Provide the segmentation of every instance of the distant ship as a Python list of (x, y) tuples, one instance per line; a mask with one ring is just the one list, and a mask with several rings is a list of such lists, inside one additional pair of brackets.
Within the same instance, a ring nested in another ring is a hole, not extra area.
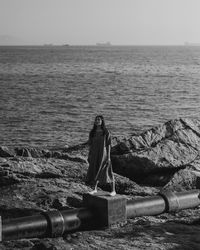
[(200, 43), (195, 43), (185, 42), (184, 45), (187, 46), (200, 46)]
[(45, 44), (42, 46), (49, 47), (53, 46), (53, 44)]
[(104, 47), (108, 46), (112, 46), (110, 42), (105, 42), (107, 43), (96, 43), (96, 46), (100, 46)]

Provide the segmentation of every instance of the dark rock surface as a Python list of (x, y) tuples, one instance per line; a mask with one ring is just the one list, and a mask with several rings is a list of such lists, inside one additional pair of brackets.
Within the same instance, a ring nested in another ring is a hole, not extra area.
[[(51, 150), (31, 148), (8, 148), (4, 146), (0, 147), (0, 214), (3, 219), (32, 215), (45, 210), (82, 207), (82, 194), (92, 190), (84, 182), (88, 166), (87, 161), (88, 147), (86, 143), (76, 146)], [(155, 195), (161, 190), (171, 190), (180, 191), (193, 189), (197, 187), (199, 171), (200, 125), (199, 120), (177, 119), (147, 131), (137, 136), (135, 135), (128, 139), (114, 141), (112, 151), (112, 161), (115, 172), (117, 193), (125, 195), (129, 199)], [(20, 249), (24, 250), (51, 249), (165, 249), (200, 249), (200, 243), (200, 208), (195, 208), (174, 213), (161, 215), (152, 217), (148, 216), (126, 220), (127, 223), (115, 225), (110, 229), (78, 232), (54, 239), (47, 238), (43, 239), (24, 239), (0, 243), (0, 249)]]
[(161, 186), (166, 185), (177, 171), (187, 168), (193, 170), (200, 170), (200, 120), (178, 119), (175, 120), (171, 120), (155, 128), (153, 128), (139, 135), (135, 135), (128, 139), (121, 140), (112, 150), (112, 160), (115, 172), (125, 176), (139, 183), (144, 184)]

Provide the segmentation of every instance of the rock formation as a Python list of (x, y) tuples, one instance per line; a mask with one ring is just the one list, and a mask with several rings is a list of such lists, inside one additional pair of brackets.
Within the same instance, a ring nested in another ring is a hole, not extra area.
[[(46, 210), (78, 207), (82, 206), (82, 194), (91, 190), (84, 182), (88, 166), (87, 161), (88, 147), (86, 143), (76, 146), (51, 150), (35, 148), (9, 148), (4, 146), (0, 146), (0, 215), (4, 218), (26, 216)], [(157, 194), (161, 190), (171, 189), (178, 191), (196, 188), (198, 184), (199, 161), (200, 139), (200, 120), (176, 119), (151, 129), (139, 135), (134, 135), (128, 139), (120, 139), (113, 143), (111, 156), (116, 179), (116, 187), (117, 193), (125, 195), (129, 199)], [(80, 232), (55, 239), (34, 239), (13, 241), (0, 243), (0, 249), (20, 249), (24, 250), (55, 249), (170, 249), (196, 249), (200, 247), (199, 235), (200, 231), (199, 227), (200, 209), (183, 211), (176, 214), (165, 214), (155, 217), (146, 217), (130, 219), (124, 225), (117, 225), (110, 229), (100, 231)]]
[(182, 119), (175, 119), (167, 122), (155, 128), (153, 128), (139, 135), (135, 135), (128, 139), (125, 139), (119, 142), (112, 150), (112, 160), (114, 169), (117, 173), (127, 177), (137, 182), (137, 183), (146, 184), (154, 186), (163, 186), (167, 184), (176, 172), (186, 168), (189, 170), (200, 170), (200, 121), (196, 120)]

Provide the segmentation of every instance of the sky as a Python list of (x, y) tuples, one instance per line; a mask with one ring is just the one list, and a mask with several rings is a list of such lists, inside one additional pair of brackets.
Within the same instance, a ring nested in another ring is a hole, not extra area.
[(112, 45), (174, 45), (185, 44), (183, 42), (200, 43), (200, 0), (0, 0), (0, 45), (38, 45), (51, 43), (57, 45), (65, 44), (76, 45), (95, 45), (96, 43), (109, 41)]

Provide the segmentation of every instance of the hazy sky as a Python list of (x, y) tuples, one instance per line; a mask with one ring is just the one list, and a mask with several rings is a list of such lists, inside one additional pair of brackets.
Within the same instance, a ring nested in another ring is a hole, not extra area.
[(200, 43), (200, 0), (0, 0), (0, 44), (5, 43), (10, 44), (15, 43), (20, 44), (42, 44), (46, 43), (61, 44), (67, 43), (76, 45), (87, 44), (91, 45), (96, 43), (109, 41), (113, 44), (118, 45), (122, 44), (126, 45), (165, 44), (182, 44), (186, 41)]

